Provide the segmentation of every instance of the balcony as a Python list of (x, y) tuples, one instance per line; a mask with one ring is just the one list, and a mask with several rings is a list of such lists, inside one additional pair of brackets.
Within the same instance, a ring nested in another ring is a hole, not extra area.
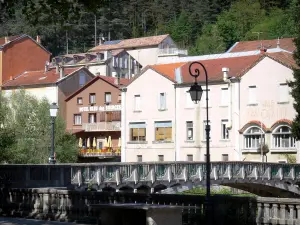
[(163, 55), (188, 55), (188, 50), (181, 49), (175, 48), (165, 48), (163, 49), (159, 49), (158, 55), (162, 56)]
[(90, 123), (83, 123), (82, 126), (85, 131), (95, 132), (102, 131), (120, 131), (121, 129), (121, 122), (119, 121), (114, 121), (110, 122), (106, 122)]
[(113, 148), (111, 149), (80, 149), (79, 152), (79, 156), (82, 157), (86, 158), (91, 157), (108, 158), (115, 157), (119, 157), (121, 156), (121, 152), (119, 148)]

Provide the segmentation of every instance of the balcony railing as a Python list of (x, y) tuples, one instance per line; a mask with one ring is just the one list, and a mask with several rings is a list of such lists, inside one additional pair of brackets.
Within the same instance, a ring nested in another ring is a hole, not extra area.
[(82, 126), (85, 131), (120, 131), (121, 129), (121, 122), (119, 121), (114, 121), (112, 122), (107, 122), (89, 123), (83, 123), (83, 126)]
[(188, 50), (186, 50), (175, 48), (165, 48), (163, 49), (159, 49), (159, 53), (157, 54), (162, 55), (188, 55)]
[(121, 152), (119, 148), (113, 148), (111, 149), (80, 149), (79, 152), (79, 156), (82, 157), (117, 157), (121, 155)]

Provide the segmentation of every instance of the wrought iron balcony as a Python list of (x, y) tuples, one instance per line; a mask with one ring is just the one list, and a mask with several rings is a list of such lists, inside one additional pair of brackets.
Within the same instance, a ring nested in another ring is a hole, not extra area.
[(116, 131), (120, 131), (121, 129), (121, 122), (119, 121), (113, 121), (111, 122), (107, 122), (89, 123), (83, 123), (82, 126), (85, 131)]

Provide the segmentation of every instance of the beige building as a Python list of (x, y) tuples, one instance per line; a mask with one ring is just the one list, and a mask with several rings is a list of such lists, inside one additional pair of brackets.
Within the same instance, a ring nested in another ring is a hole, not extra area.
[[(294, 117), (293, 101), (288, 91), (287, 81), (293, 78), (292, 68), (295, 64), (291, 54), (281, 52), (240, 57), (205, 60), (201, 61), (207, 69), (209, 78), (209, 121), (211, 128), (210, 137), (210, 148), (211, 160), (215, 161), (254, 160), (261, 160), (261, 143), (267, 144), (270, 150), (267, 155), (268, 161), (277, 162), (286, 160), (286, 154), (296, 155), (297, 151), (296, 145), (290, 133), (290, 124)], [(192, 102), (187, 92), (194, 80), (189, 74), (188, 69), (189, 63), (175, 63), (149, 66), (122, 91), (122, 161), (204, 161), (206, 157), (206, 147), (204, 127), (206, 120), (205, 92), (200, 103), (196, 105)], [(198, 81), (204, 86), (204, 74)]]

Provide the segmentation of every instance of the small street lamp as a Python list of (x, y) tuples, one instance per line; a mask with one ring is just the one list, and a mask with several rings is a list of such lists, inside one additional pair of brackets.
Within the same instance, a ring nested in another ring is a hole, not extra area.
[(205, 128), (206, 134), (206, 193), (205, 210), (206, 220), (207, 224), (212, 224), (212, 216), (211, 211), (212, 213), (210, 198), (210, 173), (211, 169), (210, 160), (210, 148), (209, 144), (210, 134), (210, 129), (208, 111), (208, 75), (206, 69), (202, 63), (198, 62), (192, 62), (189, 67), (189, 72), (191, 76), (195, 78), (195, 82), (194, 83), (190, 88), (189, 92), (191, 96), (192, 101), (196, 104), (200, 101), (202, 96), (203, 90), (201, 86), (197, 83), (197, 79), (200, 75), (200, 71), (198, 67), (196, 68), (191, 68), (195, 65), (201, 66), (205, 73), (206, 89), (206, 124)]
[(56, 103), (52, 103), (50, 106), (50, 114), (52, 127), (51, 144), (51, 154), (49, 160), (49, 164), (54, 164), (56, 163), (54, 150), (54, 129), (55, 119), (57, 115), (57, 112), (59, 108)]

